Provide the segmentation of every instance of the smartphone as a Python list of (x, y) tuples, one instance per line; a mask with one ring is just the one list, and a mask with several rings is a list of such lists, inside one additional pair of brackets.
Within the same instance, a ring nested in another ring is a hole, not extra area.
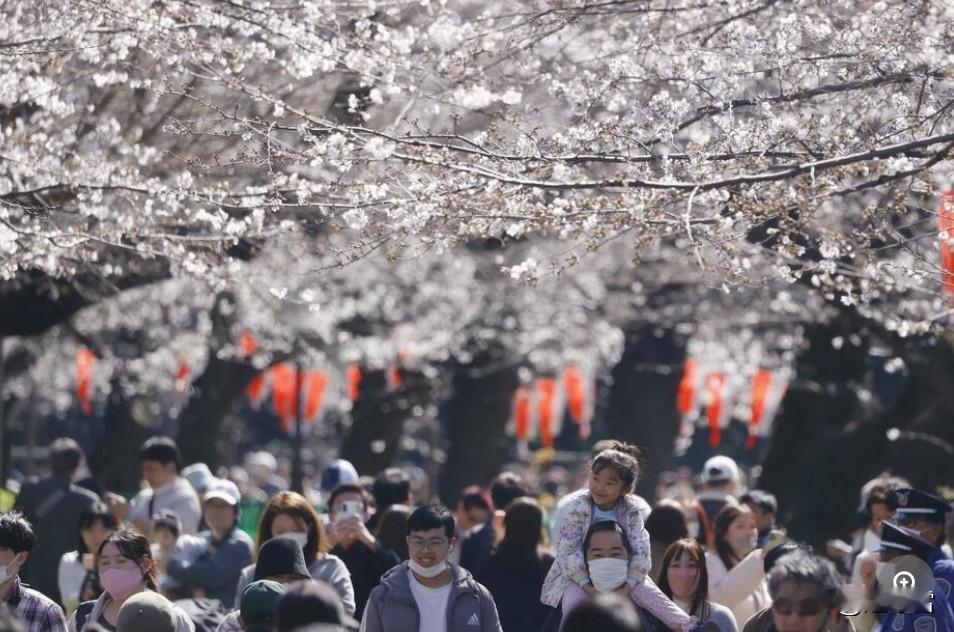
[(360, 501), (352, 500), (350, 501), (342, 501), (338, 514), (337, 519), (338, 522), (343, 521), (356, 516), (360, 517), (362, 507), (362, 503)]

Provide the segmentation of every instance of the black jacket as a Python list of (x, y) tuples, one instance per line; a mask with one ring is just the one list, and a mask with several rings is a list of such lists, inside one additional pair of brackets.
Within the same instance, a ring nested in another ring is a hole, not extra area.
[(551, 555), (542, 556), (536, 568), (531, 570), (515, 568), (504, 556), (493, 554), (485, 562), (478, 582), (486, 587), (494, 597), (503, 632), (535, 632), (541, 629), (552, 609), (541, 602), (540, 597), (543, 582), (554, 561)]
[(360, 620), (372, 590), (379, 584), (384, 573), (401, 563), (399, 556), (377, 540), (377, 546), (374, 551), (362, 542), (355, 542), (348, 550), (336, 545), (330, 552), (340, 558), (345, 564), (351, 574), (351, 581), (354, 589), (356, 608), (355, 618)]
[(22, 581), (61, 604), (57, 578), (59, 563), (63, 554), (76, 549), (80, 539), (78, 527), (81, 514), (100, 499), (95, 494), (71, 483), (67, 477), (54, 476), (43, 480), (24, 484), (16, 500), (14, 509), (21, 511), (32, 526), (37, 537), (37, 542), (20, 574)]

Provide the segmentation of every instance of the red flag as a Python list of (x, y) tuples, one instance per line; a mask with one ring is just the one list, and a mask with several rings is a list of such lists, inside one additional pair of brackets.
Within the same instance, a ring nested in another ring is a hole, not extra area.
[(354, 363), (349, 363), (346, 368), (346, 378), (348, 390), (348, 398), (352, 401), (356, 401), (360, 395), (360, 385), (362, 378), (362, 374), (360, 368)]
[(313, 421), (317, 418), (324, 398), (328, 383), (328, 375), (323, 371), (312, 371), (307, 374), (307, 378), (305, 412), (304, 418), (308, 421)]
[(721, 373), (713, 373), (708, 375), (706, 382), (708, 397), (707, 415), (710, 432), (710, 445), (714, 447), (718, 446), (721, 442), (721, 432), (725, 401), (724, 400), (725, 375)]
[(762, 423), (767, 404), (767, 400), (773, 377), (771, 372), (762, 369), (758, 369), (753, 377), (752, 383), (751, 406), (751, 414), (749, 426), (749, 434), (745, 442), (745, 447), (750, 450), (755, 444), (758, 432), (759, 425)]
[(556, 381), (551, 378), (542, 378), (537, 380), (536, 384), (538, 415), (538, 420), (541, 443), (545, 446), (552, 446), (554, 441), (553, 432), (553, 425), (554, 407), (556, 392)]
[(514, 427), (515, 435), (518, 440), (522, 442), (526, 441), (529, 435), (531, 410), (531, 400), (529, 391), (525, 386), (521, 386), (516, 389), (513, 398), (513, 405)]
[(954, 238), (954, 191), (948, 191), (942, 198), (939, 211), (940, 230), (947, 236), (940, 241), (940, 252), (943, 287), (948, 294), (954, 297), (954, 247), (951, 242)]
[(586, 390), (585, 383), (582, 371), (577, 366), (568, 366), (563, 373), (563, 380), (564, 386), (567, 396), (567, 404), (570, 416), (574, 423), (579, 424), (583, 422), (586, 415)]
[(92, 373), (96, 360), (96, 356), (90, 349), (83, 347), (77, 352), (76, 359), (76, 393), (80, 402), (81, 408), (84, 414), (89, 415), (92, 411), (91, 395), (92, 393)]

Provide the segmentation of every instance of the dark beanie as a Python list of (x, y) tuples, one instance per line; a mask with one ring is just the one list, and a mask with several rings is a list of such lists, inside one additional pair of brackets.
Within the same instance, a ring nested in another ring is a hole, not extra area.
[(346, 614), (340, 596), (330, 585), (319, 581), (306, 581), (288, 588), (278, 606), (278, 632), (290, 632), (306, 625), (319, 623), (340, 625), (347, 629), (358, 629), (358, 622)]
[(273, 577), (287, 575), (296, 575), (304, 579), (310, 579), (311, 576), (305, 563), (302, 549), (298, 543), (288, 538), (277, 537), (266, 541), (259, 551), (253, 578), (256, 581)]

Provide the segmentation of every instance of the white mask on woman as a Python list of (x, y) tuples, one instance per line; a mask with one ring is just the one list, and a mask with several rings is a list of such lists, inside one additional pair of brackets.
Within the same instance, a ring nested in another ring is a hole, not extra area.
[(590, 579), (595, 589), (600, 592), (610, 592), (618, 588), (626, 582), (628, 575), (628, 560), (624, 559), (610, 558), (601, 558), (589, 562), (588, 565)]
[(289, 539), (299, 544), (299, 545), (303, 550), (307, 544), (308, 540), (308, 534), (303, 532), (286, 532), (274, 537), (277, 538), (284, 538)]

